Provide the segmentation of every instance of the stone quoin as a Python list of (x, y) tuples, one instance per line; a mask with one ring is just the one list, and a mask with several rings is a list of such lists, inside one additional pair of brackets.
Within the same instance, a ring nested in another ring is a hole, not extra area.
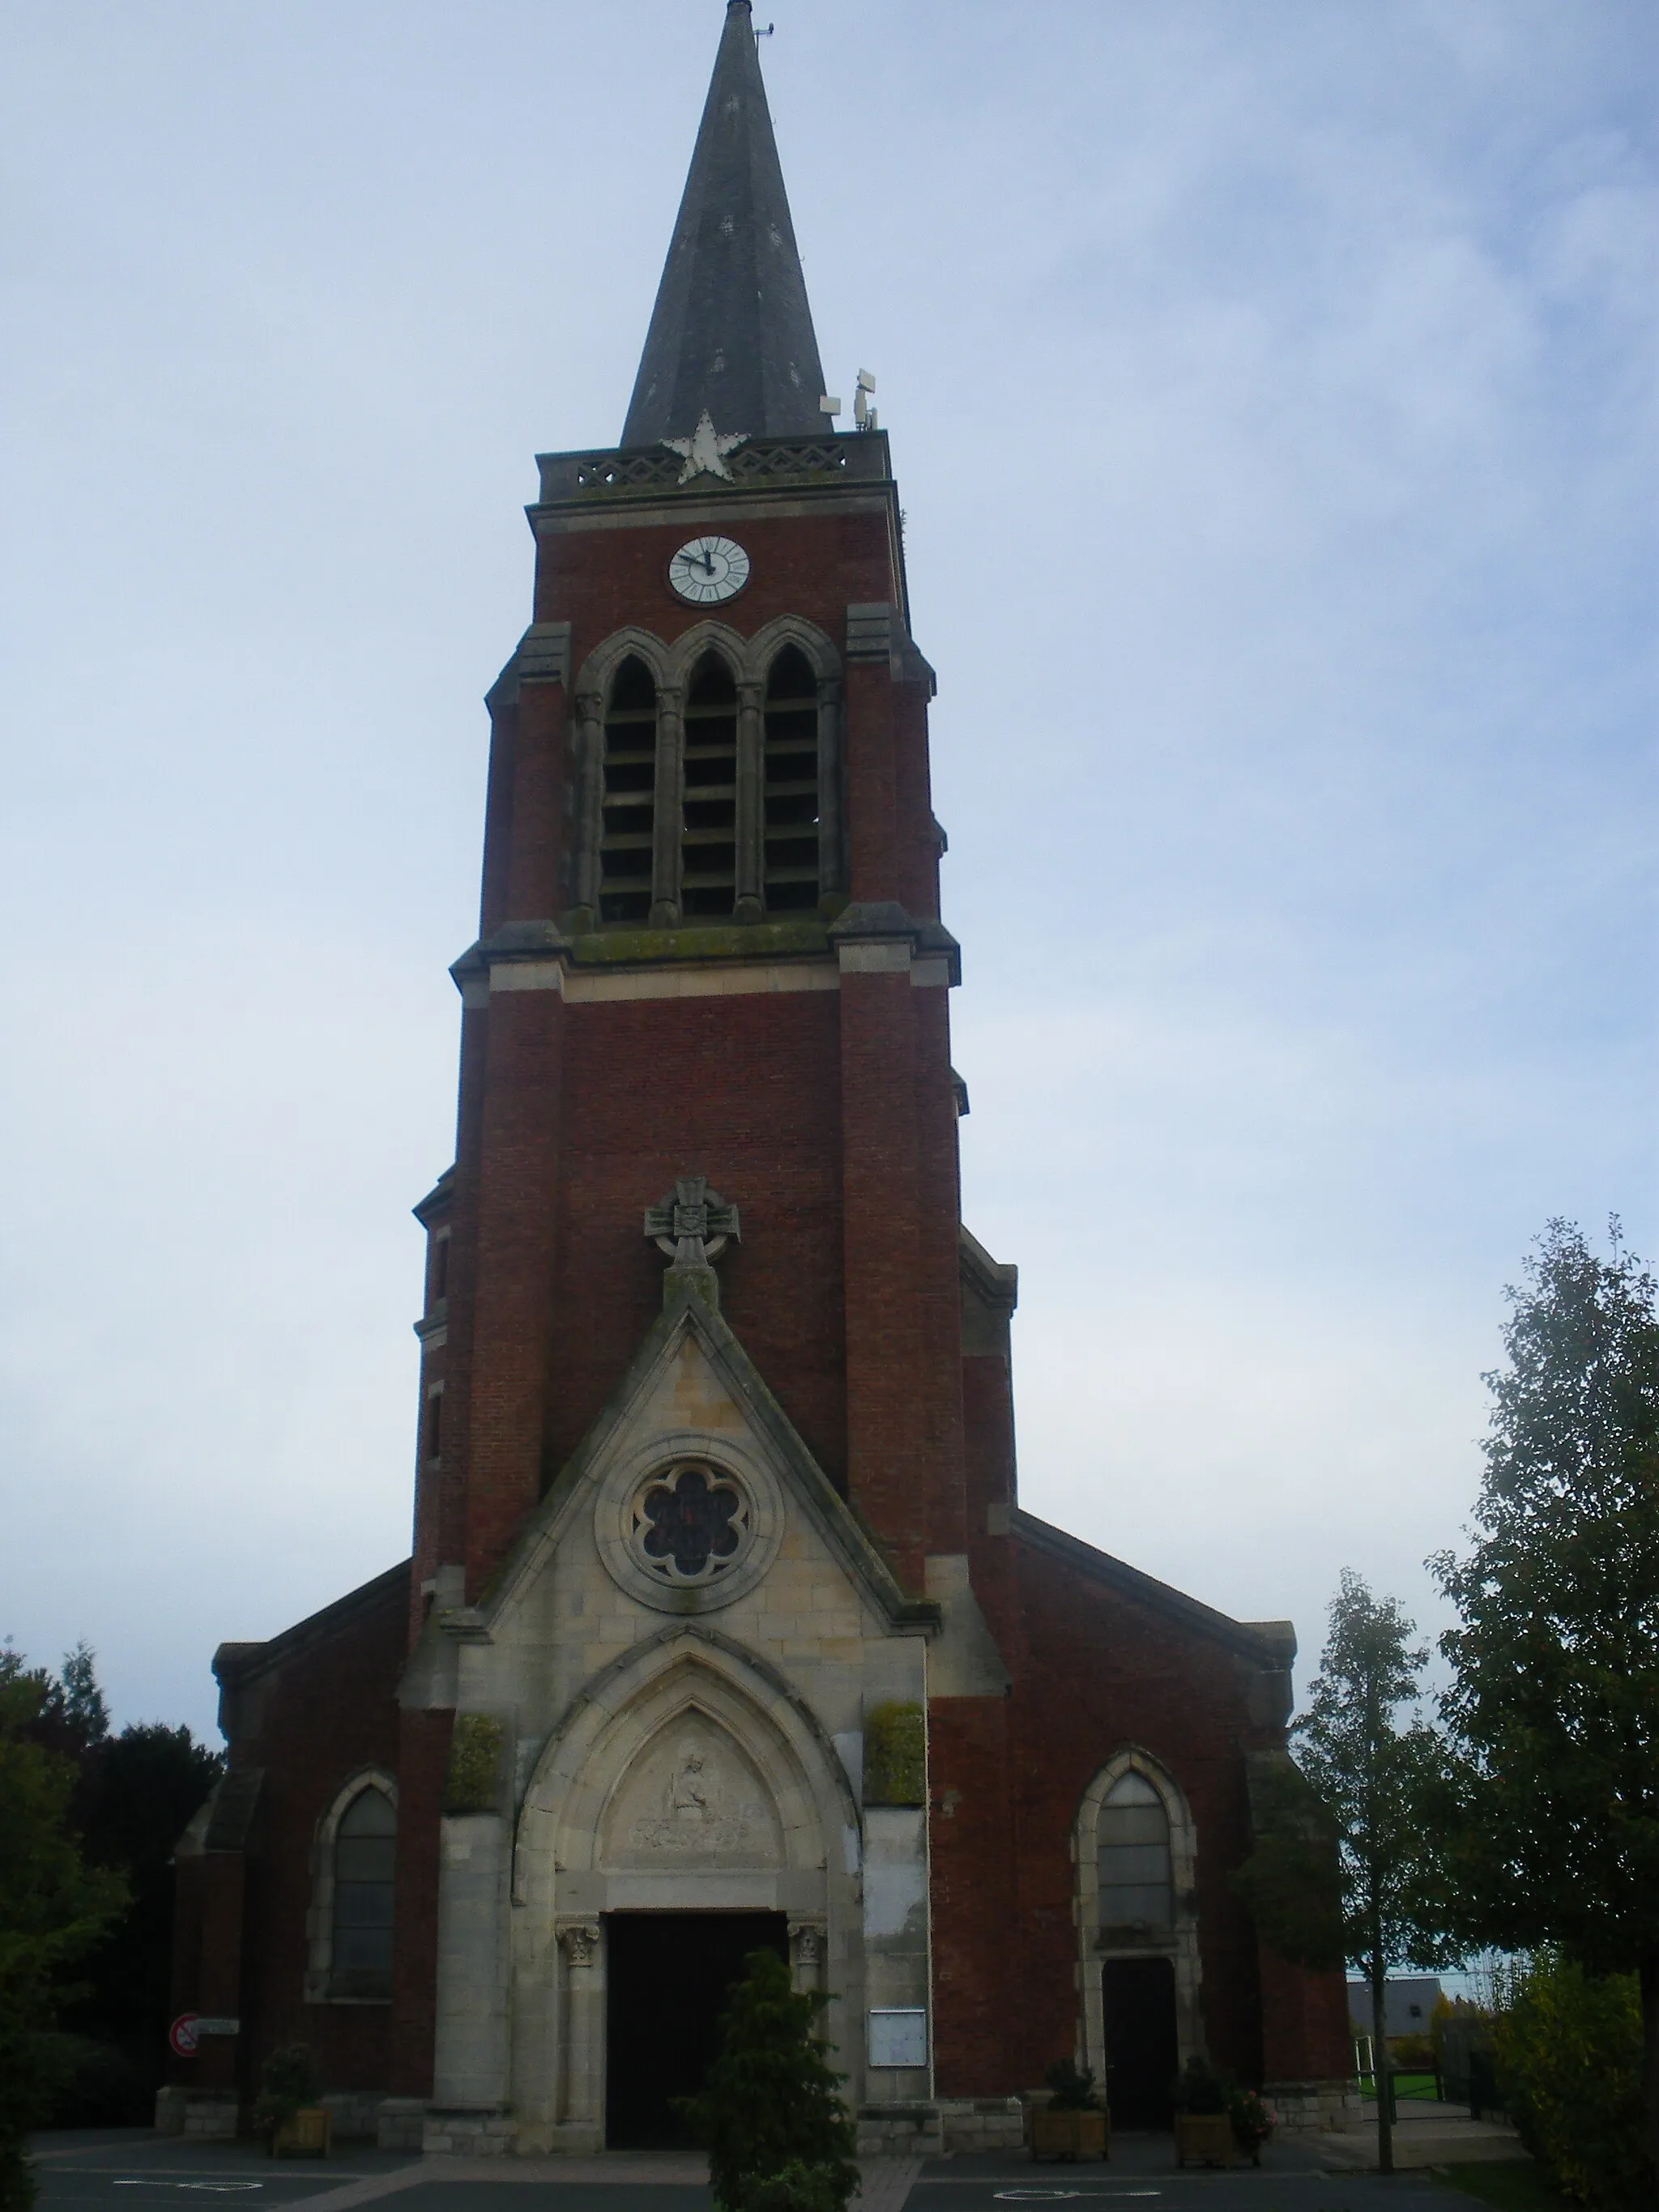
[(427, 1238), (412, 1559), (269, 1642), (218, 1648), (228, 1770), (179, 1846), (174, 2011), (235, 2024), (172, 2061), (162, 2121), (198, 2133), (234, 2128), (271, 2048), (303, 2039), (317, 2051), (339, 2125), (397, 2146), (544, 2154), (672, 2140), (672, 2097), (697, 2086), (725, 1990), (745, 1952), (769, 1944), (818, 1989), (866, 2149), (994, 2148), (1019, 2140), (1020, 2098), (1068, 2056), (1108, 2082), (1117, 2125), (1165, 2123), (1178, 2067), (1196, 2053), (1277, 2097), (1286, 2118), (1329, 2119), (1347, 2069), (1345, 1985), (1266, 1952), (1229, 1882), (1252, 1848), (1252, 1786), (1285, 1753), (1295, 1638), (1287, 1623), (1231, 1620), (1023, 1510), (1017, 1495), (1009, 1335), (1018, 1279), (963, 1224), (948, 1008), (960, 956), (941, 918), (927, 730), (934, 675), (913, 640), (888, 434), (832, 422), (745, 0), (732, 0), (621, 445), (539, 459), (533, 620), (493, 688), (479, 938), (453, 966), (462, 1006), (457, 1158), (415, 1210)]

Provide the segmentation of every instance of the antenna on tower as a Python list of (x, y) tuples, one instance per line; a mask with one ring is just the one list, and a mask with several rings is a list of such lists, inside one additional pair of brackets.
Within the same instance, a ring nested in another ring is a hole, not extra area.
[(856, 425), (860, 430), (873, 430), (878, 428), (878, 419), (876, 410), (869, 405), (869, 396), (876, 390), (876, 380), (870, 372), (861, 368), (858, 372), (854, 410)]
[(753, 33), (757, 46), (762, 38), (775, 34), (775, 23), (769, 23), (763, 27), (756, 27)]

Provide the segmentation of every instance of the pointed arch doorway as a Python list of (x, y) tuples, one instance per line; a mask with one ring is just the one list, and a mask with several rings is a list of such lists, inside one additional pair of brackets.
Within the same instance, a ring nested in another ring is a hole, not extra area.
[(1103, 1966), (1103, 1995), (1109, 2101), (1114, 2125), (1124, 2129), (1168, 2130), (1172, 2124), (1179, 2063), (1174, 1963), (1167, 1955), (1109, 1958)]
[(699, 1624), (679, 1624), (634, 1650), (603, 1679), (603, 1696), (583, 1696), (546, 1749), (525, 1797), (514, 1850), (514, 2094), (522, 2142), (585, 2150), (675, 2141), (678, 2131), (668, 2100), (701, 2087), (730, 1983), (749, 1952), (764, 1944), (786, 1956), (797, 1989), (828, 1987), (831, 2039), (849, 2043), (840, 2014), (859, 2021), (863, 1996), (857, 1808), (835, 1747), (763, 1662)]
[(639, 1911), (606, 1914), (606, 2147), (635, 2149), (689, 2147), (693, 2138), (673, 2100), (699, 2092), (719, 2048), (720, 2024), (732, 1984), (742, 1978), (747, 1957), (757, 1949), (769, 1949), (788, 1962), (787, 1918), (783, 1912)]

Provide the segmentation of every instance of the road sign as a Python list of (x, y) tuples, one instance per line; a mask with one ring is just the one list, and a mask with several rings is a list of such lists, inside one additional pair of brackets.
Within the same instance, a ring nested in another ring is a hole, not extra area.
[(192, 2013), (185, 2013), (175, 2019), (169, 2030), (169, 2043), (174, 2053), (183, 2058), (196, 2055), (198, 2048), (198, 2016)]

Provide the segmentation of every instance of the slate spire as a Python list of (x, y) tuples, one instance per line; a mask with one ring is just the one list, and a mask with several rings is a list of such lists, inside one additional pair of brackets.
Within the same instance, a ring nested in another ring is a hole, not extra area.
[(750, 0), (728, 0), (726, 18), (686, 184), (623, 434), (624, 447), (691, 434), (706, 410), (719, 430), (758, 436), (807, 434), (826, 428), (817, 404), (823, 387), (821, 365), (757, 57)]

